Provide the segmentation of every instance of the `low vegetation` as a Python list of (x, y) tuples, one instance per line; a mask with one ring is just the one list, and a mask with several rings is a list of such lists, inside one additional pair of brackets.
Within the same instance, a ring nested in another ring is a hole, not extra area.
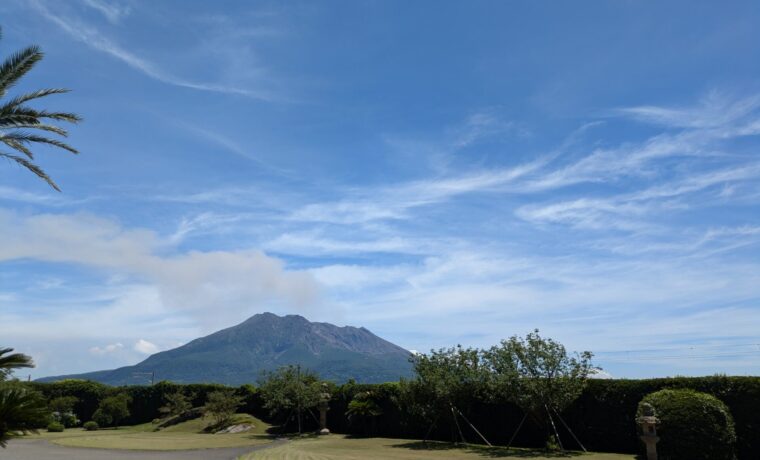
[(75, 447), (141, 450), (176, 450), (252, 446), (270, 442), (272, 438), (266, 431), (271, 427), (264, 422), (247, 414), (236, 414), (230, 421), (235, 424), (242, 423), (253, 425), (253, 430), (235, 434), (213, 434), (206, 430), (214, 421), (206, 417), (199, 418), (157, 431), (152, 423), (148, 423), (132, 426), (88, 431), (82, 428), (68, 429), (60, 433), (52, 433), (42, 432), (34, 436), (62, 446)]
[[(699, 430), (706, 429), (718, 437), (718, 447), (699, 447), (698, 452), (735, 452), (739, 459), (755, 459), (760, 455), (760, 441), (754, 427), (760, 426), (760, 377), (718, 377), (635, 380), (595, 380), (589, 378), (594, 369), (589, 352), (570, 356), (560, 344), (533, 333), (523, 338), (515, 337), (485, 351), (458, 347), (440, 350), (414, 357), (415, 379), (392, 383), (368, 385), (349, 382), (324, 388), (316, 374), (290, 366), (265, 375), (257, 387), (250, 385), (232, 388), (214, 384), (179, 385), (163, 381), (151, 386), (111, 387), (93, 382), (70, 380), (47, 384), (14, 382), (0, 383), (1, 395), (11, 389), (38, 405), (36, 418), (14, 426), (14, 430), (42, 428), (55, 421), (65, 425), (64, 433), (43, 433), (43, 437), (60, 437), (62, 443), (86, 446), (125, 446), (144, 436), (157, 442), (164, 435), (180, 436), (179, 445), (201, 445), (211, 438), (204, 431), (215, 431), (236, 421), (243, 413), (252, 414), (276, 426), (278, 433), (309, 432), (318, 429), (317, 407), (324, 392), (330, 393), (328, 426), (332, 432), (361, 436), (455, 441), (468, 446), (472, 443), (535, 448), (581, 449), (581, 445), (593, 451), (636, 453), (642, 448), (636, 432), (637, 405), (649, 394), (661, 390), (689, 389), (713, 395), (695, 398), (700, 403), (688, 410), (689, 416), (678, 420), (673, 415), (682, 412), (661, 396), (654, 396), (662, 419), (661, 434), (672, 442), (692, 444), (694, 437), (710, 438)], [(233, 444), (269, 439), (261, 429), (266, 425), (258, 421), (252, 434), (237, 434)], [(87, 428), (101, 427), (96, 432), (67, 426), (62, 414), (84, 421)], [(709, 410), (710, 428), (705, 428), (697, 415)], [(115, 441), (122, 431), (125, 441)], [(661, 449), (667, 449), (668, 441), (663, 441)], [(728, 429), (734, 419), (735, 431)], [(128, 424), (115, 430), (108, 427)]]
[(636, 456), (623, 454), (586, 454), (575, 452), (560, 454), (550, 454), (540, 451), (523, 449), (496, 447), (491, 448), (480, 445), (470, 445), (435, 442), (426, 443), (399, 439), (373, 438), (351, 438), (332, 435), (328, 437), (316, 437), (289, 442), (279, 446), (251, 453), (240, 458), (240, 460), (305, 460), (309, 459), (352, 460), (367, 458), (379, 458), (399, 460), (443, 460), (447, 459), (472, 460), (490, 458), (513, 459), (527, 459), (576, 458), (586, 460), (634, 460)]
[(736, 437), (733, 418), (728, 408), (723, 402), (711, 395), (687, 389), (665, 389), (647, 395), (639, 405), (637, 415), (642, 416), (645, 403), (654, 408), (659, 423), (657, 428), (660, 439), (657, 452), (664, 458), (675, 460), (734, 460)]

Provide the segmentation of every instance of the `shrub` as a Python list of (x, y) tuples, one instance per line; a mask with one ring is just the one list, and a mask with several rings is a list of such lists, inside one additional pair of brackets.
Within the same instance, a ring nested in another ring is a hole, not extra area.
[(650, 394), (644, 397), (638, 406), (637, 416), (643, 415), (644, 404), (647, 403), (654, 407), (659, 420), (658, 433), (660, 440), (657, 447), (660, 458), (670, 460), (735, 460), (734, 448), (736, 437), (733, 418), (728, 408), (723, 402), (711, 395), (687, 389), (665, 389)]
[(50, 432), (63, 432), (64, 430), (64, 425), (58, 422), (51, 422), (47, 427), (47, 431)]
[(101, 426), (118, 425), (120, 421), (129, 416), (129, 411), (128, 406), (131, 401), (130, 396), (124, 393), (119, 393), (102, 400), (98, 408), (93, 415), (93, 420), (97, 422)]
[(84, 422), (83, 428), (87, 431), (96, 431), (100, 428), (99, 427), (98, 423), (94, 421), (89, 421), (85, 423)]

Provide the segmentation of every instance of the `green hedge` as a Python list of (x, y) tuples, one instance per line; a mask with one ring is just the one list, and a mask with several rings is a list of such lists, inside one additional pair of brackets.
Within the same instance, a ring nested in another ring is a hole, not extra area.
[(714, 396), (689, 389), (665, 389), (647, 395), (639, 404), (637, 417), (646, 415), (646, 406), (653, 408), (658, 420), (657, 431), (661, 441), (657, 445), (659, 457), (665, 460), (735, 460), (734, 450), (736, 437), (733, 419), (727, 406)]
[[(758, 460), (760, 454), (760, 377), (714, 377), (626, 380), (591, 380), (581, 396), (562, 416), (588, 450), (608, 452), (633, 453), (639, 452), (640, 446), (635, 423), (637, 405), (647, 394), (667, 388), (686, 388), (713, 395), (728, 406), (734, 418), (737, 438), (736, 449), (739, 460)], [(222, 387), (214, 384), (179, 385), (165, 382), (150, 386), (111, 387), (91, 382), (69, 380), (55, 383), (30, 383), (48, 398), (71, 395), (80, 399), (74, 409), (81, 420), (88, 421), (102, 398), (115, 392), (126, 391), (131, 397), (129, 424), (145, 423), (157, 418), (165, 394), (179, 390), (196, 396), (193, 405), (198, 406), (204, 404), (208, 393)], [(360, 423), (351, 424), (345, 415), (348, 405), (357, 392), (370, 391), (383, 413), (372, 422), (373, 434), (377, 436), (403, 438), (423, 438), (428, 430), (429, 423), (410, 413), (399, 400), (399, 383), (390, 383), (373, 385), (349, 383), (330, 388), (333, 395), (328, 416), (328, 425), (333, 432), (363, 435), (365, 427)], [(469, 406), (460, 408), (467, 418), (494, 444), (506, 444), (523, 417), (522, 413), (517, 407), (507, 404), (490, 404), (474, 399)], [(245, 385), (235, 390), (246, 399), (241, 411), (269, 421), (268, 414), (263, 410), (260, 396), (254, 387)], [(543, 447), (547, 433), (527, 421), (513, 443), (518, 446)], [(431, 439), (451, 440), (453, 426), (443, 420), (430, 434)], [(578, 448), (567, 431), (559, 422), (560, 435), (567, 448)], [(478, 442), (478, 436), (466, 425), (462, 428), (469, 441)]]

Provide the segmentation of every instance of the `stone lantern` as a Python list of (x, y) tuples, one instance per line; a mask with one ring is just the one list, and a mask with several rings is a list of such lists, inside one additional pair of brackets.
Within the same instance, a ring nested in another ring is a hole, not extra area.
[(329, 403), (331, 396), (328, 392), (328, 388), (326, 383), (322, 383), (322, 392), (320, 395), (319, 412), (320, 410), (320, 428), (319, 435), (325, 435), (330, 434), (330, 430), (326, 427), (327, 416), (327, 412), (329, 409)]
[(660, 439), (657, 435), (656, 428), (657, 420), (654, 408), (651, 404), (645, 403), (642, 406), (643, 415), (636, 420), (641, 425), (642, 433), (640, 437), (646, 447), (647, 460), (657, 460), (658, 456), (657, 455), (656, 444)]

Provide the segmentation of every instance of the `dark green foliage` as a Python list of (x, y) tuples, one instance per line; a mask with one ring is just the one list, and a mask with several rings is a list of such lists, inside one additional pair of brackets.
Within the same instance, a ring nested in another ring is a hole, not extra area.
[(225, 426), (243, 403), (243, 398), (235, 393), (233, 389), (225, 389), (213, 392), (208, 395), (208, 399), (204, 407), (204, 415), (211, 417), (214, 423), (212, 424), (217, 428), (224, 428)]
[(733, 460), (736, 437), (733, 418), (727, 406), (714, 396), (689, 389), (665, 389), (646, 395), (638, 406), (637, 417), (643, 416), (643, 404), (648, 404), (654, 407), (659, 423), (657, 428), (660, 441), (657, 446), (659, 456), (664, 460)]
[(74, 406), (78, 401), (77, 397), (71, 396), (62, 396), (51, 399), (48, 403), (48, 406), (52, 412), (60, 412), (58, 413), (73, 412)]
[(93, 420), (97, 422), (101, 426), (118, 426), (120, 422), (129, 416), (129, 405), (131, 401), (131, 397), (125, 393), (119, 393), (105, 398), (100, 402), (98, 409), (93, 414)]
[[(589, 450), (607, 452), (638, 453), (642, 442), (638, 438), (635, 417), (638, 403), (648, 394), (666, 388), (689, 388), (710, 394), (722, 400), (729, 408), (734, 418), (737, 438), (736, 451), (739, 460), (757, 460), (760, 456), (760, 390), (760, 377), (714, 377), (626, 380), (589, 380), (580, 397), (562, 413), (564, 419)], [(349, 405), (357, 394), (371, 391), (373, 400), (383, 413), (374, 419), (374, 435), (384, 437), (422, 439), (431, 424), (417, 414), (408, 411), (399, 383), (363, 384), (349, 383), (329, 389), (332, 397), (328, 414), (328, 425), (332, 432), (363, 435), (366, 428), (360, 423), (350, 423), (346, 414)], [(85, 420), (89, 419), (77, 407), (91, 407), (90, 416), (104, 396), (113, 392), (124, 391), (134, 397), (130, 407), (131, 416), (123, 424), (147, 423), (158, 416), (164, 394), (174, 392), (180, 387), (185, 394), (195, 394), (194, 407), (205, 405), (207, 394), (225, 386), (207, 384), (179, 385), (162, 382), (153, 386), (115, 388), (89, 382), (71, 381), (44, 384), (32, 382), (23, 385), (40, 390), (47, 398), (66, 395), (66, 391), (73, 391), (79, 400), (74, 409)], [(494, 401), (482, 395), (473, 399), (471, 409), (464, 414), (492, 443), (505, 445), (523, 416), (522, 409), (511, 403)], [(264, 408), (261, 393), (250, 385), (245, 385), (234, 390), (245, 401), (239, 410), (278, 424), (283, 420), (268, 418), (268, 410)], [(525, 447), (546, 447), (546, 431), (527, 421), (514, 441), (515, 445)], [(431, 439), (451, 440), (450, 428), (445, 425), (432, 430)], [(577, 448), (566, 429), (560, 424), (557, 429), (566, 448)], [(479, 442), (479, 438), (466, 427), (462, 426), (469, 442)], [(304, 420), (314, 422), (308, 414)], [(37, 428), (47, 425), (46, 419)], [(100, 399), (93, 396), (100, 392)]]
[(454, 348), (433, 350), (428, 354), (418, 354), (411, 359), (416, 376), (414, 380), (401, 382), (401, 400), (406, 410), (419, 416), (431, 427), (441, 424), (449, 424), (452, 440), (457, 440), (460, 435), (458, 425), (458, 411), (469, 412), (471, 405), (485, 389), (487, 379), (486, 368), (483, 364), (481, 352), (477, 349), (458, 346)]
[(323, 391), (318, 376), (313, 372), (294, 366), (285, 366), (275, 371), (266, 373), (261, 382), (260, 391), (264, 404), (264, 408), (269, 410), (271, 416), (285, 424), (295, 416), (299, 433), (302, 431), (302, 417), (303, 413), (310, 410), (319, 404)]
[(380, 406), (376, 401), (372, 391), (363, 391), (355, 394), (353, 398), (349, 404), (345, 414), (350, 424), (361, 423), (364, 428), (366, 436), (372, 434), (375, 430), (376, 418), (383, 414), (383, 412)]
[(70, 396), (64, 396), (55, 398), (54, 398), (48, 402), (48, 406), (51, 411), (54, 421), (59, 422), (67, 428), (75, 427), (80, 423), (76, 415), (73, 411), (74, 406), (78, 401), (76, 397)]
[(99, 427), (98, 423), (94, 421), (89, 421), (85, 423), (84, 422), (83, 428), (87, 431), (96, 431), (100, 428)]
[(45, 426), (48, 420), (49, 414), (45, 401), (41, 394), (17, 382), (1, 382), (0, 387), (0, 446), (4, 447), (12, 432), (33, 432), (38, 428)]
[(47, 429), (48, 432), (63, 432), (65, 428), (63, 424), (59, 422), (52, 422), (48, 424)]
[(164, 396), (165, 405), (160, 408), (159, 409), (163, 416), (168, 417), (181, 414), (192, 408), (191, 400), (193, 399), (192, 394), (190, 397), (183, 394), (181, 390), (179, 390), (173, 393), (170, 393)]
[(51, 401), (60, 397), (75, 397), (76, 401), (73, 406), (73, 411), (81, 420), (91, 420), (93, 414), (104, 397), (114, 390), (110, 387), (99, 383), (81, 380), (75, 380), (71, 379), (48, 384), (44, 384), (36, 382), (27, 383), (27, 385), (43, 394), (47, 400)]
[(537, 329), (523, 338), (514, 336), (485, 352), (485, 360), (489, 365), (489, 376), (493, 383), (492, 388), (496, 398), (505, 401), (511, 401), (538, 419), (542, 419), (548, 409), (562, 412), (580, 396), (590, 373), (596, 369), (591, 362), (592, 354), (587, 351), (575, 356), (568, 356), (564, 346), (554, 340), (542, 338)]

